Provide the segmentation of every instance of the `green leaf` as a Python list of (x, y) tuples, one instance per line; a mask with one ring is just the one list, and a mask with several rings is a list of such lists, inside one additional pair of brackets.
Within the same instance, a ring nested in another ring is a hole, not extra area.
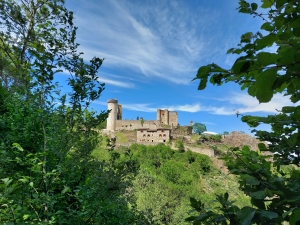
[(198, 90), (202, 90), (206, 88), (207, 80), (207, 76), (206, 78), (202, 78), (198, 87)]
[(288, 140), (288, 143), (292, 145), (295, 145), (298, 139), (298, 135), (300, 134), (297, 133), (295, 133), (291, 135)]
[(196, 220), (197, 216), (193, 216), (186, 218), (185, 221), (192, 221)]
[(255, 97), (256, 89), (256, 88), (255, 84), (252, 84), (248, 89), (248, 93), (250, 96)]
[(191, 197), (190, 198), (190, 202), (192, 207), (198, 211), (200, 211), (204, 208), (202, 206), (205, 206), (203, 205), (202, 204), (200, 200), (198, 202), (195, 198)]
[(200, 214), (196, 219), (197, 222), (200, 222), (204, 221), (210, 217), (210, 214), (206, 213), (202, 213), (204, 214)]
[(258, 50), (262, 49), (266, 47), (271, 47), (276, 40), (278, 40), (278, 39), (277, 35), (273, 34), (269, 34), (269, 35), (262, 37), (264, 38), (258, 39), (255, 41), (256, 45), (256, 48), (254, 49)]
[(294, 114), (297, 118), (300, 118), (300, 106), (297, 106), (295, 109)]
[(279, 52), (281, 57), (278, 60), (278, 64), (283, 65), (291, 64), (295, 61), (294, 56), (294, 50), (291, 48), (285, 48), (285, 51)]
[(273, 31), (274, 29), (274, 27), (268, 22), (264, 23), (261, 27), (261, 29), (268, 31)]
[(263, 5), (262, 3), (261, 8), (269, 8), (273, 5), (273, 1), (271, 0), (263, 0)]
[(274, 212), (270, 211), (262, 210), (259, 212), (262, 217), (265, 217), (269, 219), (273, 219), (278, 217), (278, 214)]
[(289, 219), (290, 225), (296, 225), (297, 221), (298, 223), (300, 219), (300, 209), (296, 209), (298, 210), (293, 211), (290, 217), (290, 221)]
[(70, 187), (66, 186), (65, 186), (63, 190), (62, 189), (61, 194), (65, 194), (65, 193), (70, 191), (72, 189)]
[(295, 28), (299, 28), (300, 26), (300, 17), (299, 17), (290, 23), (290, 27)]
[(276, 64), (277, 58), (278, 58), (277, 54), (265, 52), (261, 52), (257, 54), (257, 60), (260, 65), (264, 67), (265, 66), (272, 64)]
[(264, 191), (256, 191), (258, 192), (253, 192), (249, 194), (249, 196), (255, 199), (264, 199), (266, 196)]
[(243, 42), (248, 43), (250, 42), (252, 37), (253, 37), (253, 33), (252, 32), (248, 32), (244, 34), (241, 36), (241, 40), (242, 44)]
[(263, 199), (257, 199), (251, 198), (251, 204), (252, 204), (257, 207), (261, 209), (265, 209), (265, 204)]
[(293, 28), (293, 33), (296, 37), (300, 37), (300, 28)]
[(251, 3), (251, 7), (253, 11), (256, 11), (258, 6), (256, 3)]
[(255, 177), (248, 175), (242, 175), (241, 177), (247, 184), (252, 185), (258, 185), (260, 184), (260, 180), (259, 182)]
[(285, 106), (282, 108), (282, 112), (285, 113), (293, 113), (295, 110), (295, 106)]
[(296, 209), (296, 207), (292, 208), (289, 210), (283, 213), (282, 216), (284, 218), (290, 214), (290, 213)]
[(276, 0), (276, 8), (278, 9), (282, 7), (287, 1), (285, 0)]
[(20, 151), (23, 152), (24, 151), (20, 144), (16, 143), (13, 143), (13, 148), (15, 148)]
[(256, 93), (255, 94), (260, 103), (264, 102), (268, 102), (272, 99), (273, 95), (273, 91), (272, 87), (277, 77), (277, 70), (275, 69), (268, 69), (261, 73), (256, 80), (256, 84), (255, 85), (256, 89)]
[(252, 224), (251, 222), (256, 212), (257, 211), (253, 208), (246, 206), (247, 207), (243, 207), (237, 214), (238, 217), (240, 221), (240, 224), (244, 225), (248, 225)]
[(263, 143), (259, 143), (258, 146), (259, 150), (262, 151), (267, 151), (268, 150), (265, 144)]
[(231, 69), (232, 72), (234, 73), (238, 73), (245, 72), (249, 69), (251, 64), (249, 60), (245, 60), (244, 57), (240, 57), (242, 58), (238, 58), (233, 65)]
[(13, 180), (9, 178), (2, 178), (1, 180), (4, 182), (5, 186), (8, 186)]

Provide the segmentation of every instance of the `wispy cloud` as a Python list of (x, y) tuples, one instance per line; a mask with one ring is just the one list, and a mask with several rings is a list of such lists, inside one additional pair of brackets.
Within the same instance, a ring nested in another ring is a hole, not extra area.
[[(206, 48), (211, 42), (213, 37), (203, 36), (219, 18), (216, 12), (202, 7), (192, 12), (183, 1), (142, 1), (141, 3), (128, 1), (102, 1), (100, 5), (94, 1), (85, 0), (83, 4), (84, 8), (78, 9), (76, 16), (76, 21), (80, 28), (79, 39), (82, 44), (80, 49), (87, 53), (87, 59), (94, 55), (106, 58), (105, 63), (106, 67), (125, 70), (151, 77), (156, 77), (180, 84), (187, 84), (194, 76), (200, 61), (206, 58), (217, 50)], [(90, 13), (84, 14), (85, 10)]]
[(159, 109), (167, 109), (170, 111), (176, 111), (191, 112), (191, 113), (200, 111), (200, 106), (199, 104), (195, 104), (189, 105), (190, 104), (182, 105), (176, 105), (170, 106), (164, 105), (156, 107), (154, 107), (149, 104), (122, 104), (123, 108), (125, 109), (137, 111), (150, 112), (156, 112), (158, 108)]
[[(167, 109), (170, 111), (175, 111), (192, 112), (190, 113), (199, 112), (200, 110), (200, 104), (194, 104), (188, 105), (190, 104), (182, 105), (175, 105), (171, 106), (163, 105), (155, 107), (153, 104), (149, 104), (145, 103), (146, 104), (141, 103), (143, 104), (122, 104), (122, 108), (125, 109), (134, 111), (147, 112), (156, 112), (158, 108), (159, 109)], [(95, 104), (102, 105), (107, 105), (107, 103), (106, 102), (96, 101)]]
[(274, 95), (273, 99), (269, 102), (267, 103), (263, 103), (259, 104), (258, 100), (256, 98), (252, 97), (245, 93), (234, 93), (229, 96), (229, 97), (221, 99), (218, 99), (219, 101), (228, 103), (224, 106), (210, 106), (202, 107), (201, 110), (206, 111), (213, 114), (224, 115), (232, 115), (238, 112), (243, 114), (244, 113), (253, 113), (258, 112), (273, 113), (277, 113), (278, 111), (276, 110), (281, 110), (282, 107), (285, 106), (293, 105), (287, 96), (285, 96), (278, 94)]
[(123, 79), (119, 76), (118, 76), (111, 74), (105, 73), (101, 73), (101, 75), (96, 79), (100, 82), (104, 82), (102, 83), (108, 84), (125, 88), (133, 88), (135, 86), (132, 82), (124, 81), (119, 81)]

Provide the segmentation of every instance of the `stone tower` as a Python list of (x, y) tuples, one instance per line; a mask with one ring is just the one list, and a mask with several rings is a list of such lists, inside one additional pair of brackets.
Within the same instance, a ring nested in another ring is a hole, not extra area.
[(118, 112), (118, 100), (116, 99), (110, 99), (106, 102), (108, 102), (108, 110), (112, 110), (109, 113), (107, 120), (107, 128), (105, 128), (109, 131), (114, 131), (116, 128), (116, 123)]

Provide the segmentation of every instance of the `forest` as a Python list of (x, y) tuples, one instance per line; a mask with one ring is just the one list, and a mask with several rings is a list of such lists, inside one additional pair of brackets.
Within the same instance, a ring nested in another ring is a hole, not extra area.
[[(239, 46), (228, 50), (228, 54), (236, 54), (238, 58), (230, 69), (224, 69), (214, 63), (200, 67), (194, 80), (199, 81), (199, 90), (204, 89), (208, 83), (220, 85), (234, 81), (260, 102), (269, 102), (275, 94), (280, 93), (289, 97), (294, 106), (285, 106), (275, 115), (264, 117), (243, 115), (241, 119), (253, 128), (253, 135), (268, 144), (260, 143), (256, 152), (247, 147), (229, 147), (227, 153), (222, 155), (229, 172), (216, 167), (212, 159), (206, 156), (188, 151), (174, 151), (167, 145), (146, 146), (134, 144), (129, 147), (116, 148), (114, 140), (100, 135), (96, 128), (106, 120), (109, 111), (98, 112), (91, 110), (90, 104), (100, 98), (106, 84), (98, 82), (97, 73), (105, 59), (96, 57), (83, 61), (83, 53), (78, 51), (73, 12), (67, 9), (63, 0), (1, 0), (0, 5), (0, 194), (0, 224), (223, 224), (282, 224), (286, 222), (292, 225), (300, 223), (300, 172), (299, 168), (300, 154), (300, 108), (297, 104), (300, 98), (300, 38), (300, 3), (295, 0), (262, 0), (261, 5), (240, 0), (238, 11), (263, 20), (262, 32), (242, 34)], [(67, 72), (68, 93), (62, 92), (60, 83), (55, 79), (58, 74)], [(255, 128), (260, 124), (269, 124), (272, 131), (263, 131)], [(269, 46), (275, 46), (276, 52), (268, 52)]]

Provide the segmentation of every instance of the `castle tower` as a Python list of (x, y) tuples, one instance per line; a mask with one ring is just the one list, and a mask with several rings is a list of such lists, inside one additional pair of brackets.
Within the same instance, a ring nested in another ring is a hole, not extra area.
[(106, 129), (110, 131), (114, 131), (116, 128), (116, 123), (118, 111), (118, 100), (116, 99), (110, 99), (106, 102), (108, 102), (108, 110), (112, 110), (109, 113), (107, 120), (107, 127)]
[(162, 120), (164, 124), (169, 125), (169, 113), (168, 109), (165, 109), (163, 115), (164, 116), (163, 120)]

